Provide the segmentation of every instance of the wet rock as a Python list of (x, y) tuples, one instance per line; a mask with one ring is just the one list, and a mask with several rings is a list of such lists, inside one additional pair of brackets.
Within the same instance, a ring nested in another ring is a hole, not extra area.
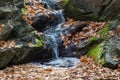
[(113, 1), (109, 0), (99, 0), (101, 1), (95, 0), (62, 0), (61, 5), (62, 3), (62, 6), (65, 10), (65, 14), (68, 18), (69, 17), (79, 20), (77, 19), (82, 20), (101, 20), (99, 21), (104, 20), (110, 20), (119, 19), (119, 13), (120, 5), (119, 7), (120, 1), (116, 0), (111, 0)]
[(61, 22), (59, 22), (60, 20), (60, 15), (61, 11), (52, 11), (54, 12), (50, 11), (50, 12), (44, 13), (39, 13), (35, 16), (33, 17), (33, 21), (32, 25), (36, 30), (41, 31), (45, 29), (47, 25), (48, 26), (49, 25), (50, 26), (51, 25), (55, 25)]

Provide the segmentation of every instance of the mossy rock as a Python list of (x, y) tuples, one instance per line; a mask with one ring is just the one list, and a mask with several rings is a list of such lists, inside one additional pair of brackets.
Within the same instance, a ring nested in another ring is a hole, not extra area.
[(96, 33), (100, 35), (100, 37), (98, 37), (94, 36), (89, 39), (88, 44), (88, 45), (95, 41), (103, 41), (107, 36), (110, 29), (110, 27), (111, 23), (106, 23), (104, 27), (102, 27), (104, 28), (100, 30)]
[[(94, 58), (95, 62), (99, 62), (101, 60), (102, 56), (102, 51), (104, 50), (102, 50), (104, 46), (104, 42), (102, 42), (98, 44), (94, 44), (89, 50), (87, 54), (87, 56), (92, 57)], [(101, 62), (99, 63), (104, 64), (106, 62)], [(103, 59), (104, 59), (104, 58), (103, 57)]]
[(110, 28), (111, 23), (106, 23), (104, 27), (96, 33), (100, 35), (100, 37), (98, 37), (94, 36), (83, 42), (76, 45), (78, 49), (77, 51), (79, 55), (83, 54), (82, 55), (86, 54), (91, 47), (95, 44), (98, 44), (102, 42), (106, 39), (107, 36)]
[[(68, 2), (69, 3), (65, 3), (67, 4), (62, 7), (66, 10), (63, 12), (66, 14), (64, 15), (70, 18), (73, 18), (74, 20), (83, 19), (84, 21), (85, 17), (86, 16), (80, 16), (84, 14), (76, 8), (78, 7), (73, 6), (72, 3)], [(63, 5), (63, 4), (62, 3), (62, 5)], [(69, 4), (69, 5), (68, 6), (68, 4)]]
[(92, 57), (94, 58), (95, 62), (107, 67), (114, 69), (117, 68), (117, 67), (120, 62), (118, 59), (118, 61), (114, 60), (114, 58), (119, 59), (120, 57), (119, 53), (120, 55), (120, 47), (119, 49), (120, 45), (120, 42), (118, 42), (116, 37), (115, 36), (106, 41), (102, 42), (98, 44), (94, 44), (89, 50), (87, 54), (87, 56)]
[(62, 8), (64, 8), (66, 4), (67, 4), (69, 0), (61, 0), (60, 5), (61, 3)]
[(66, 0), (62, 0), (61, 3), (61, 4), (63, 8), (64, 10), (65, 8), (65, 13), (66, 17), (74, 18), (76, 20), (91, 20), (98, 21), (111, 20), (120, 19), (119, 17), (119, 13), (120, 5), (119, 7), (120, 1), (118, 0), (114, 1), (114, 0), (113, 1), (109, 0), (103, 0), (105, 1), (98, 0), (100, 1), (96, 0), (68, 0), (70, 1)]
[[(108, 34), (108, 32), (111, 30), (115, 31), (117, 26), (118, 24), (119, 26), (119, 22), (114, 22), (116, 21), (112, 22), (109, 22), (107, 25), (107, 27), (105, 27), (101, 30), (97, 32), (100, 33), (102, 36), (103, 34), (103, 38), (102, 42), (96, 43), (93, 44), (90, 48), (87, 53), (87, 56), (92, 57), (94, 57), (95, 62), (99, 63), (107, 67), (112, 68), (117, 68), (117, 66), (119, 62), (118, 61), (114, 61), (114, 57), (120, 58), (119, 52), (120, 50), (119, 46), (120, 48), (120, 43), (119, 45), (120, 42), (117, 41), (118, 36), (117, 38), (115, 34), (113, 37), (112, 37), (108, 39), (107, 40), (108, 36), (107, 38)], [(95, 38), (94, 38), (95, 40), (97, 39)], [(101, 33), (102, 31), (102, 34)], [(113, 53), (115, 54), (112, 54)]]
[[(7, 41), (11, 40), (15, 42), (16, 43), (15, 47), (9, 48), (4, 48), (0, 47), (0, 68), (7, 67), (5, 66), (12, 65), (22, 63), (28, 62), (36, 60), (40, 60), (44, 58), (48, 59), (49, 58), (51, 54), (49, 54), (42, 52), (41, 51), (45, 50), (43, 46), (44, 44), (44, 37), (40, 36), (42, 35), (37, 34), (36, 30), (25, 22), (22, 18), (22, 14), (21, 9), (23, 9), (25, 5), (25, 0), (3, 0), (5, 1), (1, 1), (0, 6), (0, 14), (1, 16), (2, 14), (2, 18), (0, 15), (0, 23), (2, 23), (4, 26), (1, 31), (0, 34), (0, 40)], [(30, 46), (31, 45), (33, 46)]]

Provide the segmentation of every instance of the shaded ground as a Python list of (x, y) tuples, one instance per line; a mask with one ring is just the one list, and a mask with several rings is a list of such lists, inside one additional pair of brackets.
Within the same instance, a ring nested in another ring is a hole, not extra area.
[(22, 65), (15, 66), (9, 67), (5, 69), (0, 71), (0, 79), (7, 80), (120, 80), (120, 66), (118, 69), (114, 70), (106, 68), (101, 67), (101, 66), (94, 63), (92, 59), (85, 57), (81, 57), (81, 62), (76, 65), (75, 67), (71, 68), (62, 68), (48, 67), (44, 68), (46, 67), (38, 66), (36, 65), (31, 63)]

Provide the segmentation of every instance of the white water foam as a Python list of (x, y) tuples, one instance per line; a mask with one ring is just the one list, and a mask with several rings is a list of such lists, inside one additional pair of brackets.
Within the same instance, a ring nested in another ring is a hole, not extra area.
[(35, 62), (34, 64), (39, 66), (46, 67), (52, 67), (50, 66), (55, 67), (60, 67), (64, 68), (73, 67), (78, 63), (80, 62), (80, 59), (71, 57), (65, 57), (61, 58), (49, 61), (50, 62), (46, 62), (43, 64), (38, 63), (40, 62)]

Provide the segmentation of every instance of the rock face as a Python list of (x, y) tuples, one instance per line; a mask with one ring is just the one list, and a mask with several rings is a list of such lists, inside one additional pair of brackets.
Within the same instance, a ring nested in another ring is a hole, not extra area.
[[(120, 43), (119, 38), (116, 32), (117, 31), (117, 27), (119, 24), (119, 22), (110, 22), (112, 23), (107, 23), (109, 24), (108, 27), (108, 31), (107, 32), (105, 31), (107, 34), (107, 35), (102, 41), (91, 46), (92, 47), (88, 50), (87, 55), (93, 57), (94, 57), (94, 59), (95, 61), (100, 63), (105, 66), (111, 68), (117, 68), (117, 66), (120, 62), (120, 52), (119, 54), (120, 48)], [(108, 32), (112, 32), (113, 30), (113, 33), (109, 33), (108, 35)]]
[(120, 10), (119, 12), (120, 6), (120, 1), (118, 0), (62, 0), (62, 2), (60, 3), (65, 4), (61, 6), (65, 9), (65, 15), (72, 18), (76, 19), (85, 20), (101, 20), (99, 21), (104, 20), (113, 20), (118, 18), (119, 20), (119, 16)]
[(92, 22), (88, 23), (89, 25), (88, 24), (87, 26), (87, 22), (85, 26), (84, 24), (82, 25), (78, 25), (75, 27), (75, 31), (74, 28), (70, 31), (71, 35), (67, 35), (69, 36), (65, 39), (63, 39), (63, 44), (65, 44), (64, 46), (66, 45), (66, 41), (70, 41), (69, 42), (67, 46), (67, 50), (65, 49), (62, 45), (61, 52), (63, 53), (62, 56), (65, 56), (67, 55), (64, 55), (66, 50), (67, 52), (66, 53), (70, 53), (73, 52), (73, 54), (71, 55), (70, 54), (68, 55), (67, 56), (73, 56), (80, 57), (82, 55), (86, 55), (93, 58), (98, 64), (103, 64), (101, 65), (111, 68), (115, 68), (113, 69), (117, 68), (117, 67), (120, 62), (120, 56), (119, 49), (120, 51), (120, 46), (119, 42), (120, 44), (118, 33), (115, 31), (120, 31), (117, 28), (117, 27), (120, 23), (115, 21), (111, 22), (106, 22), (108, 23), (100, 22)]
[[(39, 35), (38, 34), (35, 30), (35, 29), (30, 26), (21, 18), (22, 14), (21, 10), (24, 6), (24, 0), (3, 0), (5, 1), (1, 1), (0, 6), (0, 28), (1, 26), (0, 35), (0, 41), (1, 39), (0, 48), (0, 68), (6, 67), (8, 65), (23, 63), (36, 60), (47, 58), (50, 58), (51, 54), (50, 55), (46, 53), (47, 54), (41, 54), (46, 50), (43, 47), (43, 37)], [(14, 45), (9, 42), (9, 41), (13, 41), (14, 43)], [(8, 40), (9, 43), (7, 43)]]
[[(48, 26), (52, 25), (55, 25), (61, 22), (59, 22), (60, 20), (59, 21), (60, 17), (59, 17), (61, 12), (59, 11), (60, 12), (54, 11), (48, 11), (50, 12), (42, 13), (38, 13), (34, 18), (33, 16), (33, 21), (32, 26), (39, 31), (43, 31), (46, 27), (46, 26), (50, 25)], [(41, 27), (41, 28), (40, 29), (40, 27)]]
[[(74, 54), (81, 57), (81, 54), (86, 54), (86, 52), (88, 56), (93, 57), (95, 61), (104, 65), (110, 68), (117, 68), (117, 66), (120, 62), (120, 57), (119, 53), (120, 47), (119, 42), (120, 44), (119, 38), (120, 36), (116, 35), (117, 27), (119, 24), (119, 22), (110, 22), (105, 25), (103, 29), (97, 31), (97, 35), (98, 33), (99, 37), (91, 37), (87, 40), (83, 42), (77, 44), (76, 47), (77, 45), (76, 51), (77, 49), (77, 53)], [(119, 12), (120, 6), (119, 7), (120, 1), (116, 0), (63, 0), (59, 3), (61, 3), (61, 5), (65, 11), (65, 16), (72, 18), (74, 18), (76, 20), (89, 20), (100, 21), (104, 21), (120, 19), (119, 16), (120, 10)], [(114, 33), (108, 33), (112, 31)]]
[(120, 41), (119, 43), (118, 38), (119, 37), (115, 36), (111, 38), (106, 42), (105, 46), (105, 50), (103, 52), (105, 58), (106, 64), (105, 62), (105, 66), (112, 68), (116, 68), (117, 64), (119, 64), (120, 62)]

